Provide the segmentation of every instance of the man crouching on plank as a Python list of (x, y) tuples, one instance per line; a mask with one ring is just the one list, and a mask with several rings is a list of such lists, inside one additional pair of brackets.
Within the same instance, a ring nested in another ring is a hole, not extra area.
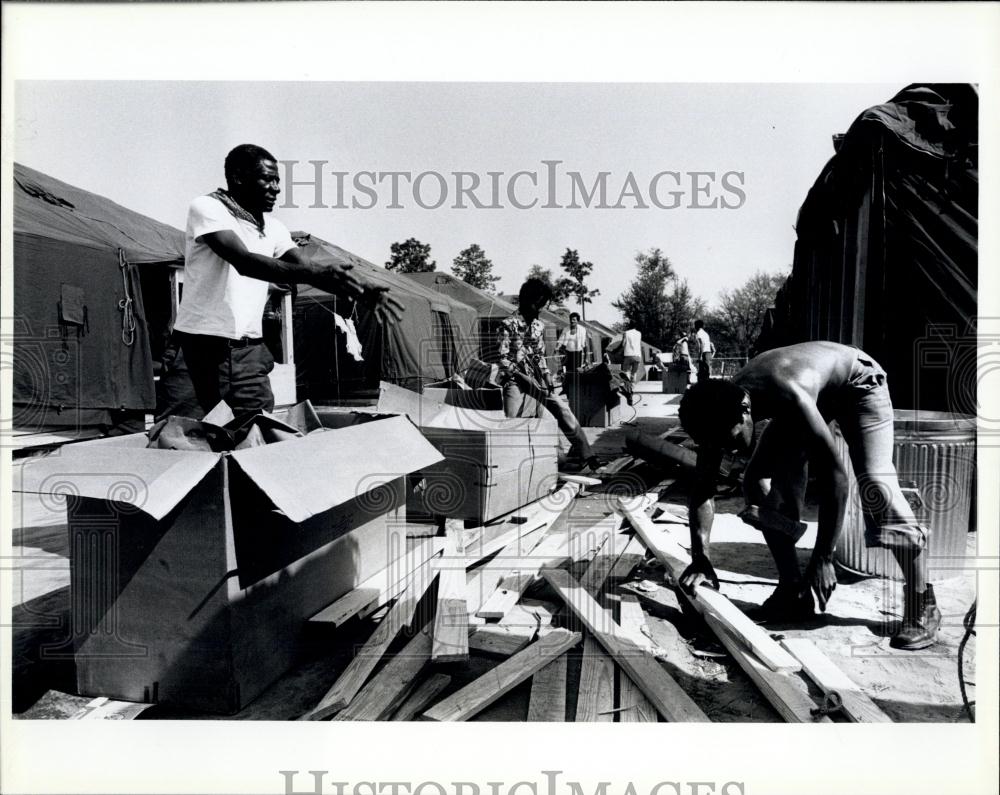
[[(911, 651), (933, 645), (941, 618), (927, 575), (926, 547), (929, 530), (919, 525), (899, 486), (893, 462), (893, 412), (884, 370), (868, 355), (854, 347), (819, 340), (766, 351), (749, 362), (731, 381), (701, 381), (686, 392), (679, 407), (680, 424), (698, 445), (695, 481), (689, 497), (692, 564), (681, 575), (680, 585), (691, 592), (699, 584), (719, 585), (709, 555), (716, 477), (724, 451), (753, 452), (744, 474), (744, 492), (748, 506), (740, 517), (762, 531), (779, 572), (779, 584), (759, 610), (764, 621), (795, 622), (814, 615), (813, 591), (823, 611), (837, 583), (832, 557), (844, 523), (849, 481), (827, 423), (836, 420), (848, 447), (861, 496), (867, 546), (889, 548), (904, 572), (904, 618), (890, 645)], [(805, 527), (798, 522), (804, 501), (807, 463), (811, 465), (819, 487), (818, 536), (806, 573), (801, 574), (794, 546)], [(753, 422), (770, 418), (770, 422), (753, 447)]]

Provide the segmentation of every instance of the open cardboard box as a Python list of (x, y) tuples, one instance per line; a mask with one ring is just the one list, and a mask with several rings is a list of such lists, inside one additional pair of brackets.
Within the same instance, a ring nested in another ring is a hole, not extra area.
[(146, 702), (164, 702), (228, 715), (241, 709), (293, 665), (306, 619), (405, 553), (405, 474), (439, 463), (443, 458), (406, 417), (343, 413), (323, 420), (333, 428), (274, 444), (226, 453), (147, 449), (144, 434), (70, 445), (47, 457), (25, 462), (14, 479), (18, 491), (66, 495), (71, 555), (71, 623), (65, 643), (45, 653), (74, 657), (80, 694)]
[(424, 520), (438, 515), (482, 524), (546, 495), (556, 485), (559, 430), (555, 419), (546, 413), (543, 417), (507, 419), (500, 412), (468, 410), (435, 402), (417, 393), (382, 382), (377, 411), (405, 413), (443, 456), (443, 460), (425, 467), (408, 479), (407, 515), (411, 518)]

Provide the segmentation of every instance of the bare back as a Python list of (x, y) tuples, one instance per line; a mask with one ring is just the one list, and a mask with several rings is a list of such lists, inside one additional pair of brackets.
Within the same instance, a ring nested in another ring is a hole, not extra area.
[(859, 350), (854, 347), (827, 341), (812, 341), (766, 351), (753, 359), (734, 377), (734, 383), (749, 392), (754, 420), (773, 418), (804, 392), (814, 403), (825, 421), (832, 420), (838, 408), (838, 398), (849, 381)]

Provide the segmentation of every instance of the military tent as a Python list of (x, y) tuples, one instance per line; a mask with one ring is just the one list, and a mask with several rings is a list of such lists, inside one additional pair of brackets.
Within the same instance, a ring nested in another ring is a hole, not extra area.
[(909, 85), (887, 103), (864, 110), (844, 135), (834, 137), (835, 153), (812, 186), (799, 213), (792, 273), (780, 291), (757, 345), (760, 350), (800, 341), (826, 339), (862, 347), (886, 368), (895, 407), (976, 414), (976, 330), (978, 270), (978, 94), (970, 84)]
[[(406, 306), (402, 321), (394, 326), (379, 327), (368, 309), (313, 287), (300, 287), (294, 302), (294, 350), (297, 369), (298, 398), (322, 401), (377, 392), (379, 381), (386, 381), (419, 391), (423, 385), (446, 378), (464, 369), (476, 354), (477, 315), (475, 310), (460, 301), (429, 289), (399, 274), (388, 271), (316, 236), (297, 232), (292, 235), (315, 261), (353, 265), (355, 271), (371, 282), (387, 288)], [(346, 348), (346, 336), (337, 330), (337, 316), (354, 321), (362, 349), (363, 361), (356, 361)]]
[[(497, 329), (501, 321), (518, 311), (516, 305), (503, 296), (492, 294), (474, 287), (455, 277), (444, 273), (431, 272), (427, 273), (407, 273), (406, 277), (428, 288), (463, 302), (476, 310), (479, 320), (478, 338), (479, 357), (485, 361), (495, 361)], [(550, 367), (556, 368), (557, 360), (555, 356), (558, 337), (562, 330), (569, 325), (568, 312), (562, 313), (556, 310), (544, 310), (540, 317), (546, 323), (545, 338)], [(583, 323), (588, 332), (588, 343), (592, 361), (600, 361), (601, 346), (599, 334), (587, 324)]]
[[(14, 290), (12, 424), (15, 429), (74, 431), (89, 427), (116, 425), (124, 415), (152, 411), (155, 403), (151, 343), (157, 346), (170, 314), (169, 268), (183, 265), (184, 237), (179, 230), (122, 207), (108, 199), (60, 181), (22, 165), (14, 163)], [(144, 282), (157, 297), (144, 303)]]

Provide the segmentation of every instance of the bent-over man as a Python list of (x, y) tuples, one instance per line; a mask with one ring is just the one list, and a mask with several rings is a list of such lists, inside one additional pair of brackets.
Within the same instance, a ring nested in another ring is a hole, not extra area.
[(691, 589), (704, 582), (719, 587), (708, 551), (714, 512), (715, 477), (724, 451), (750, 451), (755, 420), (771, 419), (756, 444), (744, 475), (744, 493), (749, 506), (778, 512), (780, 516), (798, 521), (804, 498), (807, 461), (819, 485), (818, 537), (805, 573), (800, 571), (793, 537), (781, 531), (778, 523), (766, 521), (763, 509), (752, 522), (762, 531), (779, 572), (779, 584), (761, 608), (762, 619), (776, 621), (799, 621), (814, 615), (813, 591), (824, 610), (837, 583), (832, 556), (844, 522), (849, 482), (828, 424), (835, 419), (849, 449), (864, 513), (866, 545), (890, 549), (904, 573), (904, 617), (890, 645), (911, 651), (933, 645), (941, 619), (932, 586), (927, 583), (926, 548), (929, 530), (919, 525), (900, 488), (892, 459), (894, 416), (884, 371), (871, 356), (856, 348), (830, 342), (808, 342), (767, 351), (750, 361), (731, 381), (701, 381), (686, 392), (679, 409), (680, 422), (698, 446), (695, 484), (689, 497), (692, 562), (681, 577), (681, 586)]

